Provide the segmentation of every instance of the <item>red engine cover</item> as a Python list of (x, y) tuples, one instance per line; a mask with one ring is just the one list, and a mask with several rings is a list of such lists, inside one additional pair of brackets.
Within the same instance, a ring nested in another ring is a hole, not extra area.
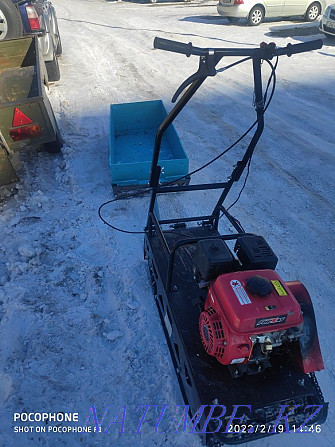
[[(206, 351), (217, 358), (222, 364), (241, 363), (246, 363), (251, 354), (252, 344), (250, 336), (268, 333), (283, 330), (300, 325), (303, 321), (300, 306), (290, 290), (274, 270), (253, 270), (247, 271), (235, 272), (221, 275), (212, 283), (209, 289), (204, 312), (201, 314), (199, 323), (201, 336)], [(273, 289), (264, 297), (252, 293), (246, 288), (248, 279), (255, 276), (260, 276), (270, 281)]]

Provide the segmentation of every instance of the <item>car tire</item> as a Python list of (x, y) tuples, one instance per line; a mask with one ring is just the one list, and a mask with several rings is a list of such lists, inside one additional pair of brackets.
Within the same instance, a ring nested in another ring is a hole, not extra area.
[(316, 20), (317, 18), (321, 13), (321, 8), (319, 3), (315, 2), (308, 7), (306, 12), (305, 15), (305, 21), (310, 22), (312, 22)]
[(11, 0), (1, 0), (0, 5), (0, 41), (7, 39), (20, 38), (23, 34), (23, 27), (20, 14), (16, 8)]
[(53, 60), (45, 62), (47, 72), (48, 76), (48, 81), (51, 82), (59, 81), (60, 79), (60, 70), (58, 60), (56, 54), (54, 54)]
[(251, 9), (251, 10), (248, 17), (248, 24), (251, 26), (257, 26), (263, 22), (264, 18), (264, 10), (261, 6), (257, 5)]
[(235, 17), (227, 17), (227, 19), (230, 23), (234, 24), (238, 22), (239, 20), (239, 18)]

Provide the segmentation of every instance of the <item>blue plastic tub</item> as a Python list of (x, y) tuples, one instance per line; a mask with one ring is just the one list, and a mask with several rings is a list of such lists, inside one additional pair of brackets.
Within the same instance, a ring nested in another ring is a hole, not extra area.
[[(168, 114), (161, 100), (115, 104), (110, 106), (110, 167), (113, 187), (117, 186), (121, 187), (126, 186), (146, 185), (149, 181), (151, 164), (156, 133), (159, 126)], [(182, 176), (187, 175), (189, 167), (189, 160), (185, 153), (174, 126), (170, 125), (163, 137), (160, 153), (159, 164), (162, 168), (161, 177), (162, 182), (173, 181)]]

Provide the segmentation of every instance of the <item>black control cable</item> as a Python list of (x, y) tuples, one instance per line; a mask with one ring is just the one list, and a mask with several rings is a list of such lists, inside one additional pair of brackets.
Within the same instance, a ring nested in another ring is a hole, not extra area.
[[(243, 140), (247, 135), (257, 124), (260, 118), (263, 117), (271, 102), (274, 94), (276, 83), (276, 77), (275, 73), (278, 63), (278, 56), (274, 66), (269, 60), (265, 59), (271, 68), (271, 73), (269, 77), (264, 95), (265, 106), (262, 113), (242, 135), (226, 149), (208, 162), (187, 174), (175, 180), (168, 182), (164, 182), (164, 186), (168, 186), (180, 181), (201, 171), (216, 161), (236, 146), (239, 142)], [(136, 231), (126, 230), (115, 226), (104, 219), (102, 215), (102, 209), (107, 205), (115, 202), (121, 200), (129, 199), (141, 196), (151, 191), (151, 186), (128, 194), (123, 195), (107, 201), (101, 204), (98, 210), (98, 214), (103, 223), (116, 231), (127, 234), (145, 234), (145, 231)], [(243, 185), (237, 198), (227, 209), (228, 210), (236, 204), (240, 197), (246, 185), (250, 169), (252, 154), (250, 155), (247, 167), (247, 173)], [(251, 59), (249, 56), (231, 64), (221, 69), (218, 69), (217, 72), (222, 72), (233, 66)], [(269, 99), (266, 103), (266, 98), (271, 82), (272, 80), (272, 87)]]
[[(265, 91), (264, 98), (264, 102), (266, 102), (266, 98), (268, 89), (272, 78), (273, 78), (273, 89), (272, 89), (268, 104), (264, 110), (265, 113), (265, 111), (272, 99), (274, 93), (276, 82), (276, 76), (275, 72), (278, 64), (278, 57), (277, 57), (275, 65), (273, 65), (268, 59), (267, 61), (271, 68), (271, 74), (268, 81), (267, 87)], [(227, 208), (228, 212), (239, 200), (246, 185), (250, 171), (250, 167), (253, 153), (252, 155), (251, 153), (248, 163), (247, 168), (247, 172), (245, 177), (244, 182), (236, 200)]]

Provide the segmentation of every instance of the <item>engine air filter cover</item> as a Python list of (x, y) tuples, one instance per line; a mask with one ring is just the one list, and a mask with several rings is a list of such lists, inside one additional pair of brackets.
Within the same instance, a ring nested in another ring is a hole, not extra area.
[(271, 248), (262, 236), (252, 235), (244, 236), (238, 238), (235, 245), (234, 249), (244, 269), (249, 269), (247, 270), (256, 269), (275, 269), (278, 261), (277, 257), (274, 253)]
[(200, 273), (201, 277), (206, 281), (210, 281), (216, 278), (220, 274), (231, 271), (233, 270), (235, 259), (229, 248), (223, 240), (219, 239), (209, 239), (205, 240), (202, 240), (197, 243), (194, 258), (194, 262), (196, 267)]

